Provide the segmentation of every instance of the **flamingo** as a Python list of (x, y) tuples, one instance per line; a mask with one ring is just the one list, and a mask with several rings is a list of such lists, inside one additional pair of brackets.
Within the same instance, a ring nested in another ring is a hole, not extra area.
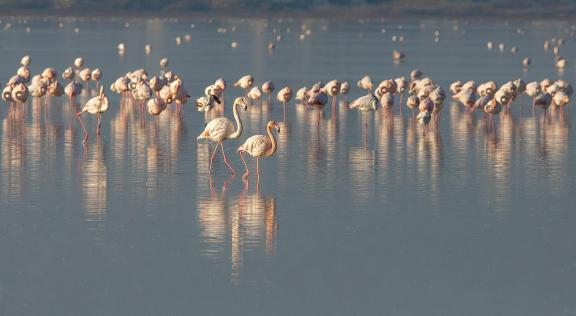
[(512, 99), (512, 95), (508, 89), (502, 88), (501, 87), (494, 95), (494, 99), (500, 104), (504, 107), (506, 107), (506, 112), (509, 112), (509, 105)]
[(330, 81), (324, 85), (324, 89), (328, 95), (332, 97), (332, 105), (333, 109), (335, 108), (337, 95), (340, 94), (341, 87), (341, 83), (337, 80), (332, 80)]
[(255, 86), (251, 88), (247, 94), (247, 97), (251, 100), (257, 101), (255, 102), (258, 103), (258, 101), (262, 96), (262, 92), (258, 86)]
[(187, 91), (184, 87), (182, 82), (181, 79), (177, 79), (171, 83), (170, 86), (170, 90), (177, 107), (177, 111), (179, 115), (180, 114), (182, 106), (182, 105), (186, 104), (190, 96)]
[(129, 91), (129, 86), (130, 80), (126, 77), (122, 76), (115, 80), (111, 85), (110, 90), (113, 92), (119, 93), (121, 96), (121, 104), (123, 103), (125, 96), (130, 90)]
[(102, 70), (101, 72), (100, 68), (95, 68), (91, 73), (91, 79), (96, 82), (96, 89), (99, 89), (100, 85), (100, 81), (102, 77)]
[(415, 119), (414, 109), (418, 107), (420, 101), (418, 97), (415, 95), (411, 94), (407, 99), (406, 104), (407, 107), (411, 109), (412, 114), (412, 118)]
[(205, 125), (207, 124), (207, 120), (208, 114), (215, 105), (221, 103), (218, 97), (214, 95), (206, 95), (196, 99), (196, 103), (197, 109), (200, 112), (205, 112)]
[(535, 98), (540, 94), (541, 90), (541, 88), (539, 82), (534, 81), (527, 84), (526, 85), (525, 94), (532, 98), (532, 108), (534, 111), (535, 103)]
[(263, 93), (268, 94), (268, 103), (270, 103), (271, 97), (272, 94), (275, 89), (275, 86), (273, 82), (271, 81), (267, 81), (262, 84), (261, 89)]
[(47, 93), (48, 89), (48, 82), (45, 78), (44, 80), (41, 75), (36, 75), (31, 79), (31, 84), (27, 87), (31, 96), (39, 98), (44, 96)]
[(242, 77), (238, 80), (238, 81), (234, 83), (234, 87), (239, 87), (245, 90), (246, 94), (253, 85), (254, 81), (254, 77), (251, 75), (246, 75)]
[(452, 93), (453, 94), (458, 94), (462, 89), (462, 82), (458, 80), (450, 84), (450, 90)]
[(72, 68), (71, 67), (67, 67), (62, 74), (63, 79), (67, 80), (71, 80), (74, 79), (75, 75), (75, 74)]
[(552, 95), (551, 95), (547, 93), (543, 93), (535, 98), (534, 101), (535, 106), (537, 106), (543, 109), (544, 111), (544, 121), (545, 121), (547, 109), (551, 104), (553, 99)]
[(497, 90), (497, 86), (495, 82), (494, 81), (490, 81), (481, 84), (477, 87), (476, 92), (480, 97), (487, 96), (493, 96)]
[(160, 58), (159, 64), (162, 69), (165, 69), (169, 64), (169, 59), (165, 57), (161, 59)]
[(502, 108), (502, 104), (497, 101), (496, 98), (494, 98), (485, 104), (484, 108), (484, 112), (490, 115), (490, 122), (492, 126), (494, 123), (494, 115), (498, 115), (501, 112)]
[(92, 76), (92, 70), (89, 68), (83, 68), (79, 73), (79, 75), (80, 79), (84, 81), (86, 89), (88, 89), (88, 83)]
[(57, 81), (53, 81), (55, 82), (50, 83), (48, 87), (48, 92), (50, 96), (59, 97), (63, 95), (64, 93), (64, 86)]
[(436, 89), (432, 91), (429, 95), (429, 96), (434, 105), (433, 111), (435, 123), (437, 125), (440, 118), (441, 112), (445, 98), (446, 98), (444, 90), (440, 87), (436, 87)]
[(427, 126), (431, 120), (431, 112), (435, 106), (430, 98), (426, 98), (426, 99), (421, 100), (419, 104), (419, 113), (416, 118), (417, 122), (421, 125), (424, 125), (423, 134), (423, 136), (426, 132), (427, 128)]
[(161, 89), (166, 85), (166, 80), (163, 78), (157, 76), (153, 76), (149, 81), (148, 84), (152, 90), (153, 91), (157, 94), (158, 94)]
[(420, 79), (423, 76), (423, 72), (422, 71), (418, 69), (413, 69), (410, 74), (412, 81)]
[(132, 93), (132, 97), (137, 101), (139, 101), (140, 110), (143, 115), (144, 108), (144, 105), (147, 101), (149, 99), (152, 97), (153, 93), (151, 89), (146, 82), (147, 81), (139, 81), (131, 92)]
[(277, 100), (283, 104), (283, 108), (284, 122), (285, 120), (286, 114), (286, 110), (285, 105), (291, 100), (292, 96), (292, 90), (290, 87), (286, 86), (285, 86), (278, 92), (277, 96)]
[(357, 84), (358, 87), (364, 89), (371, 91), (373, 87), (373, 83), (370, 77), (371, 76), (366, 75), (365, 76), (361, 78), (362, 79), (358, 81)]
[(254, 135), (248, 138), (237, 150), (246, 168), (246, 172), (243, 177), (248, 177), (250, 173), (245, 159), (243, 155), (247, 153), (252, 157), (256, 158), (256, 171), (258, 180), (260, 176), (259, 169), (259, 159), (262, 157), (268, 157), (274, 155), (277, 149), (277, 142), (271, 129), (275, 128), (279, 134), (281, 129), (275, 121), (269, 121), (267, 124), (267, 136), (263, 135)]
[(47, 80), (49, 84), (57, 80), (57, 71), (53, 68), (49, 67), (44, 69), (41, 75), (41, 77)]
[[(399, 104), (401, 105), (403, 102), (403, 95), (406, 90), (408, 83), (405, 77), (400, 77), (395, 79), (394, 80), (394, 81), (396, 85), (396, 92), (400, 95)], [(400, 110), (400, 113), (402, 113), (401, 106), (399, 106)]]
[(349, 104), (349, 108), (353, 109), (355, 108), (360, 111), (364, 112), (364, 126), (367, 131), (368, 124), (368, 111), (376, 111), (380, 108), (380, 103), (375, 95), (371, 93), (366, 95), (358, 98)]
[(24, 104), (27, 100), (30, 93), (27, 87), (24, 83), (19, 83), (12, 88), (11, 93), (11, 99), (16, 102)]
[(225, 90), (227, 85), (225, 80), (221, 78), (219, 78), (214, 82), (214, 86), (218, 88), (221, 91), (219, 96), (218, 97), (223, 99), (224, 97), (224, 90)]
[(340, 88), (340, 94), (344, 95), (345, 101), (349, 92), (350, 88), (349, 82), (345, 81), (341, 83)]
[(161, 114), (167, 107), (168, 104), (161, 98), (159, 97), (156, 97), (149, 99), (147, 103), (147, 111), (149, 115), (153, 116), (157, 116)]
[(31, 61), (31, 57), (28, 55), (26, 55), (22, 57), (20, 63), (23, 66), (28, 67), (30, 65)]
[(236, 172), (229, 162), (225, 154), (222, 143), (224, 140), (231, 139), (236, 139), (241, 136), (243, 129), (243, 125), (238, 113), (238, 107), (242, 106), (246, 112), (249, 101), (244, 97), (239, 97), (235, 99), (233, 106), (233, 112), (237, 127), (235, 129), (233, 123), (229, 118), (222, 117), (211, 120), (206, 126), (202, 133), (197, 137), (197, 141), (201, 139), (208, 139), (217, 142), (216, 148), (211, 156), (209, 168), (210, 172), (212, 171), (212, 166), (214, 157), (219, 145), (220, 145), (225, 162), (228, 166), (234, 175)]
[(300, 101), (301, 101), (302, 104), (307, 106), (307, 87), (302, 87), (296, 91), (295, 100)]
[(31, 77), (29, 69), (25, 66), (21, 66), (17, 71), (17, 75), (18, 75), (24, 79), (25, 83), (27, 83), (30, 81)]
[(326, 93), (325, 93), (319, 89), (316, 90), (313, 85), (313, 87), (311, 90), (307, 92), (307, 98), (305, 99), (305, 103), (307, 107), (307, 108), (314, 107), (318, 109), (317, 120), (317, 126), (321, 125), (320, 124), (320, 118), (324, 107), (328, 101), (328, 97), (327, 97)]
[(469, 113), (473, 113), (476, 109), (484, 109), (484, 108), (489, 102), (493, 100), (493, 96), (486, 95), (482, 97), (477, 99), (471, 107), (467, 107), (466, 109), (469, 110)]
[(77, 117), (80, 122), (85, 133), (83, 140), (83, 142), (86, 142), (88, 138), (88, 132), (86, 129), (81, 117), (81, 114), (85, 112), (98, 116), (98, 123), (96, 132), (99, 136), (100, 132), (101, 119), (102, 113), (106, 112), (109, 108), (109, 101), (108, 97), (104, 94), (104, 90), (101, 85), (99, 95), (90, 99), (84, 106), (81, 111), (77, 113)]
[(383, 93), (380, 97), (380, 103), (382, 107), (386, 109), (390, 109), (393, 107), (394, 103), (394, 97), (393, 93), (389, 92), (385, 92), (387, 93)]
[(562, 115), (566, 106), (570, 101), (570, 99), (568, 95), (564, 92), (563, 91), (559, 91), (553, 96), (553, 100), (552, 101), (555, 106), (560, 108), (561, 114)]

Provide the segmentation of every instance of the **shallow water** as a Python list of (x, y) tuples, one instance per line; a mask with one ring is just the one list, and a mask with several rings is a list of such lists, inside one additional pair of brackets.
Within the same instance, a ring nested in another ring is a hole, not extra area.
[[(242, 139), (263, 132), (268, 119), (281, 121), (277, 156), (261, 160), (261, 180), (232, 177), (218, 155), (213, 176), (207, 173), (210, 145), (196, 142), (205, 120), (190, 101), (179, 117), (171, 107), (156, 120), (148, 117), (142, 122), (137, 105), (119, 106), (119, 96), (108, 93), (114, 105), (104, 116), (101, 137), (92, 136), (84, 147), (74, 108), (66, 99), (31, 100), (9, 117), (7, 104), (0, 112), (0, 315), (316, 315), (576, 315), (575, 179), (573, 109), (543, 119), (541, 110), (532, 115), (529, 98), (521, 96), (512, 107), (511, 115), (500, 115), (492, 128), (479, 112), (469, 117), (459, 105), (445, 104), (439, 128), (431, 127), (425, 135), (412, 121), (408, 108), (370, 113), (366, 145), (361, 115), (338, 104), (334, 111), (327, 106), (317, 129), (315, 112), (289, 102), (284, 120), (281, 104), (254, 106), (240, 114), (246, 127)], [(156, 74), (160, 57), (170, 57), (170, 68), (180, 74), (194, 99), (216, 78), (224, 77), (230, 86), (225, 93), (228, 117), (232, 99), (243, 92), (230, 85), (244, 73), (252, 73), (260, 85), (265, 79), (294, 88), (336, 78), (354, 83), (365, 73), (377, 80), (409, 75), (411, 69), (420, 68), (447, 90), (453, 80), (540, 80), (546, 77), (576, 82), (573, 62), (562, 74), (555, 70), (552, 55), (541, 48), (545, 39), (562, 36), (568, 39), (560, 51), (570, 61), (575, 60), (574, 40), (569, 37), (570, 24), (563, 22), (402, 22), (359, 21), (347, 22), (247, 20), (207, 21), (128, 19), (93, 20), (65, 19), (60, 29), (56, 20), (4, 18), (0, 27), (10, 22), (13, 28), (1, 31), (0, 78), (6, 83), (24, 53), (32, 55), (32, 74), (52, 65), (61, 72), (77, 55), (85, 56), (86, 66), (102, 68), (105, 86), (123, 73), (141, 66)], [(244, 167), (234, 151), (240, 141), (227, 141), (224, 146), (238, 172)], [(272, 54), (266, 48), (274, 27), (284, 36)], [(402, 48), (408, 57), (400, 65), (391, 62), (391, 49)], [(486, 40), (506, 43), (506, 52), (485, 49)], [(127, 46), (126, 56), (118, 56), (115, 45), (123, 40)], [(525, 72), (520, 62), (523, 56), (532, 57), (533, 65)], [(313, 31), (303, 40), (297, 39), (303, 23)], [(192, 41), (176, 45), (175, 36), (192, 35)], [(85, 115), (91, 133), (95, 132), (95, 118)], [(153, 46), (150, 57), (143, 53), (146, 42)], [(363, 95), (354, 86), (348, 99)], [(391, 42), (393, 35), (404, 36), (404, 43)], [(439, 43), (433, 43), (433, 31), (440, 30)], [(520, 49), (517, 55), (508, 51), (513, 44)], [(228, 27), (228, 33), (216, 33), (217, 27)], [(237, 49), (228, 48), (231, 41), (240, 43)]]

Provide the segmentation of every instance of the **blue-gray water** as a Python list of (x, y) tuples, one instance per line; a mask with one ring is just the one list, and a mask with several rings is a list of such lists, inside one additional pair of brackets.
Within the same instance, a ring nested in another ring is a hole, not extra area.
[[(557, 112), (543, 124), (541, 109), (533, 116), (526, 95), (514, 102), (511, 115), (500, 115), (491, 129), (480, 112), (468, 117), (459, 106), (445, 102), (439, 129), (431, 128), (425, 136), (412, 122), (407, 107), (370, 114), (368, 147), (364, 146), (361, 115), (339, 104), (334, 117), (329, 105), (317, 130), (315, 112), (290, 102), (281, 130), (277, 155), (262, 160), (259, 191), (253, 176), (246, 187), (240, 176), (232, 178), (218, 156), (213, 177), (208, 174), (209, 145), (195, 142), (205, 120), (190, 101), (179, 118), (172, 107), (155, 120), (148, 116), (142, 125), (136, 105), (120, 111), (118, 95), (108, 92), (114, 106), (104, 115), (102, 135), (83, 146), (81, 128), (67, 99), (32, 100), (12, 118), (5, 103), (0, 111), (0, 315), (571, 315), (576, 315), (575, 150), (572, 103), (561, 121)], [(156, 74), (160, 57), (170, 57), (170, 68), (180, 75), (193, 98), (201, 95), (206, 85), (223, 76), (229, 83), (225, 96), (228, 105), (243, 92), (231, 84), (246, 72), (255, 75), (257, 84), (273, 79), (278, 89), (286, 84), (296, 89), (319, 80), (349, 80), (353, 86), (349, 100), (364, 94), (354, 84), (364, 73), (376, 80), (406, 76), (417, 67), (447, 90), (453, 80), (494, 80), (500, 83), (520, 77), (527, 81), (560, 78), (576, 83), (573, 26), (565, 22), (404, 22), (358, 21), (348, 22), (244, 20), (216, 21), (114, 19), (90, 20), (58, 20), (4, 18), (0, 35), (0, 81), (5, 82), (14, 73), (23, 54), (31, 54), (33, 74), (50, 65), (61, 72), (78, 56), (85, 56), (86, 66), (102, 68), (105, 88), (120, 75), (141, 66)], [(283, 120), (281, 105), (254, 106), (240, 114), (246, 126), (242, 139), (263, 132), (267, 120)], [(555, 70), (552, 53), (543, 51), (543, 41), (554, 37), (567, 38), (561, 52), (570, 62), (563, 74)], [(224, 144), (235, 168), (242, 172), (241, 160), (234, 151), (240, 142), (231, 140)], [(408, 57), (400, 65), (392, 62), (391, 49), (402, 48)], [(506, 52), (485, 49), (487, 40), (506, 43)], [(272, 54), (266, 48), (274, 37), (273, 28), (283, 37)], [(525, 72), (520, 62), (523, 56), (532, 57), (533, 65)], [(127, 45), (126, 55), (120, 58), (115, 47), (120, 41)], [(95, 131), (95, 118), (85, 115), (90, 133)], [(303, 23), (312, 33), (299, 40)], [(144, 44), (151, 43), (152, 55), (144, 55)], [(405, 37), (402, 43), (391, 41), (394, 35)], [(433, 41), (435, 29), (440, 32), (438, 44)], [(519, 48), (517, 55), (509, 52), (511, 45)], [(216, 33), (219, 27), (227, 28), (228, 33)], [(182, 36), (182, 45), (176, 45), (175, 37)], [(237, 40), (238, 49), (228, 47)]]

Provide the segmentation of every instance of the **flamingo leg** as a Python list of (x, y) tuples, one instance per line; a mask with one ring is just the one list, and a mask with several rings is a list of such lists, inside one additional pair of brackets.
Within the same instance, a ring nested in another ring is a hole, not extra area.
[(213, 161), (215, 157), (216, 152), (218, 148), (218, 146), (220, 142), (219, 141), (216, 145), (216, 146), (212, 154), (210, 160), (209, 169), (210, 173), (213, 169), (212, 166), (213, 165)]
[(81, 113), (83, 112), (79, 112), (76, 114), (78, 119), (79, 120), (84, 131), (85, 135), (83, 139), (83, 142), (86, 142), (88, 138), (88, 132), (85, 126), (81, 117)]
[(336, 96), (332, 96), (332, 106), (333, 110), (335, 109), (336, 105)]
[(240, 156), (246, 169), (246, 173), (242, 176), (245, 177), (249, 176), (249, 170), (246, 162), (244, 156), (244, 151), (240, 151)]
[(256, 164), (257, 176), (258, 181), (260, 177), (259, 166), (259, 159), (257, 156), (256, 160)]
[(236, 174), (236, 171), (234, 169), (231, 165), (227, 157), (223, 148), (223, 144), (224, 143), (220, 142), (220, 146), (222, 151), (223, 157), (225, 162), (233, 174)]
[(400, 93), (399, 109), (399, 112), (401, 116), (403, 113), (402, 107), (403, 101), (403, 93)]
[(97, 135), (100, 135), (101, 118), (102, 114), (100, 113), (99, 112), (98, 117), (97, 133)]
[(321, 110), (318, 110), (317, 117), (317, 127), (321, 126), (320, 125), (320, 122)]
[(364, 115), (364, 142), (365, 148), (367, 148), (368, 138), (368, 118), (367, 116), (368, 114), (365, 110)]
[(285, 105), (286, 105), (284, 101), (283, 104), (283, 122), (286, 122), (286, 109)]

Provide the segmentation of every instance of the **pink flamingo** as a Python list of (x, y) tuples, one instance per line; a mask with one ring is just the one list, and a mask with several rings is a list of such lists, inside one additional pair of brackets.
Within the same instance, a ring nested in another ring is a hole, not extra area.
[(235, 99), (233, 106), (233, 112), (237, 127), (235, 129), (233, 123), (229, 118), (222, 117), (211, 120), (206, 126), (204, 130), (197, 138), (197, 140), (204, 139), (209, 139), (218, 143), (211, 156), (209, 170), (212, 171), (213, 160), (219, 145), (221, 147), (224, 160), (234, 175), (236, 172), (229, 162), (224, 151), (222, 143), (224, 140), (231, 139), (236, 139), (241, 136), (243, 129), (242, 122), (238, 114), (238, 106), (243, 106), (246, 112), (249, 101), (244, 97), (239, 97)]
[(243, 154), (247, 153), (252, 157), (256, 158), (256, 169), (258, 180), (260, 176), (259, 169), (259, 158), (264, 157), (268, 157), (274, 155), (277, 149), (277, 143), (273, 133), (271, 129), (276, 128), (277, 132), (280, 133), (280, 129), (275, 121), (269, 121), (267, 124), (267, 136), (263, 135), (254, 135), (248, 138), (237, 150), (246, 168), (246, 172), (243, 177), (248, 177), (250, 173), (245, 159)]

